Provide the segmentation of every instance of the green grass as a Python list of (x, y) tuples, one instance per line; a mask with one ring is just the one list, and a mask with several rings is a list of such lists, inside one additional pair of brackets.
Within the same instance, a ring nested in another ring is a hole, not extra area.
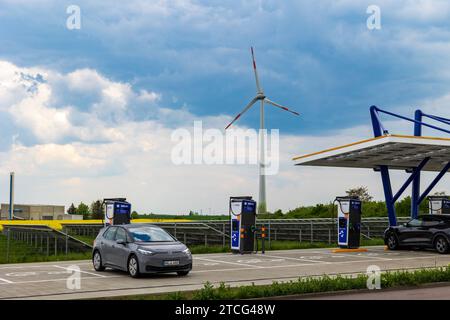
[(41, 262), (50, 261), (79, 260), (90, 259), (91, 255), (91, 252), (79, 253), (67, 253), (69, 254), (62, 253), (55, 255), (53, 250), (50, 250), (49, 256), (46, 255), (46, 251), (44, 248), (44, 252), (39, 252), (37, 248), (29, 245), (21, 241), (10, 240), (9, 253), (7, 246), (7, 236), (0, 234), (0, 264), (9, 263)]
[(92, 236), (76, 235), (69, 235), (71, 236), (92, 246), (94, 241), (96, 237), (97, 236)]
[[(282, 282), (274, 282), (269, 285), (255, 285), (235, 287), (231, 287), (223, 283), (215, 287), (207, 281), (202, 289), (186, 292), (177, 292), (165, 294), (154, 294), (127, 296), (115, 298), (126, 300), (226, 300), (259, 298), (280, 296), (332, 292), (359, 289), (367, 289), (367, 275), (358, 275), (357, 277), (343, 276), (330, 277), (326, 275), (321, 277), (307, 278), (300, 278), (296, 281)], [(381, 289), (419, 286), (424, 284), (450, 281), (450, 267), (444, 267), (435, 269), (424, 269), (410, 272), (406, 271), (384, 272), (381, 276)]]

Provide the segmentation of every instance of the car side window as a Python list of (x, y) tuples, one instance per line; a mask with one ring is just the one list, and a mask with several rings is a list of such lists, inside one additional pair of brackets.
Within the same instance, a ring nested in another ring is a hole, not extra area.
[(115, 238), (116, 242), (118, 240), (127, 241), (127, 237), (126, 232), (124, 229), (119, 227), (117, 230), (116, 235), (115, 233)]
[(437, 215), (430, 215), (430, 217), (426, 220), (428, 220), (426, 224), (425, 222), (424, 225), (429, 226), (436, 226), (442, 224), (447, 224), (447, 220)]
[(104, 234), (104, 238), (107, 240), (112, 240), (114, 239), (117, 228), (118, 227), (110, 227)]

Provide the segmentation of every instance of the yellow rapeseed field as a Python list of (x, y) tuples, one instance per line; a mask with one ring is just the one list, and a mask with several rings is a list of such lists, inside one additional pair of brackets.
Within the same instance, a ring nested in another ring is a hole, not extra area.
[[(10, 220), (0, 220), (0, 231), (3, 230), (4, 225), (29, 226), (46, 226), (56, 230), (62, 230), (64, 224), (76, 224), (80, 225), (87, 224), (98, 224), (100, 225), (104, 222), (101, 220)], [(146, 223), (169, 222), (190, 222), (190, 220), (184, 219), (133, 219), (131, 223)]]

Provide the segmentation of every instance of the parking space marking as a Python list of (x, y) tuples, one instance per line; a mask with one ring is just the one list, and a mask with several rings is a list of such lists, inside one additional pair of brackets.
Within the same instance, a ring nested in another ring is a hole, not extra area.
[[(80, 269), (79, 272), (82, 273), (98, 276), (96, 277), (107, 277), (107, 276), (96, 273), (85, 271)], [(72, 271), (71, 269), (61, 266), (55, 265), (53, 265), (53, 267), (65, 269), (68, 273)]]
[(12, 284), (15, 282), (7, 280), (2, 278), (0, 278), (0, 281), (2, 281), (7, 284)]
[(215, 260), (203, 258), (194, 257), (195, 259), (200, 260), (206, 261), (209, 262), (217, 262), (221, 263), (237, 265), (255, 268), (262, 268), (259, 266), (251, 265), (242, 263), (232, 262), (217, 260), (217, 259)]
[[(304, 258), (298, 258), (290, 257), (275, 255), (269, 255), (265, 254), (266, 257), (275, 258), (279, 258), (298, 261), (303, 261), (315, 263), (328, 264), (332, 263), (330, 262), (325, 262), (317, 260), (313, 260)], [(312, 264), (307, 264), (310, 265)]]
[[(67, 281), (67, 278), (57, 278), (55, 279), (50, 279), (36, 280), (20, 281), (0, 283), (0, 285), (9, 285), (24, 284), (37, 283), (54, 282), (63, 281)], [(124, 277), (121, 275), (119, 276), (106, 276), (103, 278), (119, 278)], [(100, 279), (97, 277), (84, 277), (83, 280), (92, 279)], [(0, 299), (4, 299), (2, 298), (0, 298)]]
[(380, 256), (367, 255), (359, 253), (354, 255), (350, 254), (341, 253), (337, 253), (322, 251), (324, 252), (315, 252), (318, 253), (324, 254), (331, 257), (359, 257), (371, 259), (383, 260), (387, 261), (391, 261), (393, 258), (380, 257)]
[(358, 257), (370, 259), (374, 259), (388, 261), (390, 261), (394, 258), (389, 258), (376, 256), (372, 256), (361, 254), (354, 255), (339, 253), (335, 255), (339, 255), (347, 257)]
[[(225, 269), (221, 269), (203, 270), (191, 271), (191, 273), (197, 273), (216, 272), (220, 272), (235, 271), (254, 270), (256, 266), (251, 266), (249, 267), (241, 268)], [(313, 264), (296, 264), (292, 265), (284, 265), (280, 266), (274, 265), (276, 266), (260, 266), (257, 268), (262, 269), (272, 269), (276, 268), (293, 267), (306, 266), (310, 266)]]
[[(309, 263), (303, 264), (282, 265), (268, 266), (258, 266), (258, 268), (263, 269), (285, 268), (290, 267), (314, 266), (321, 265), (328, 265), (332, 264), (337, 265), (343, 264), (362, 263), (370, 263), (371, 260), (354, 260), (350, 261), (328, 262), (319, 261), (314, 264)], [(192, 271), (192, 273), (218, 272), (232, 271), (245, 270), (251, 270), (257, 267), (252, 265), (245, 268), (222, 269), (204, 270)], [(428, 257), (411, 257), (409, 258), (390, 259), (389, 261), (401, 261), (408, 260), (423, 259)], [(383, 260), (379, 259), (378, 261), (382, 262)], [(381, 271), (390, 270), (388, 269), (384, 270)]]

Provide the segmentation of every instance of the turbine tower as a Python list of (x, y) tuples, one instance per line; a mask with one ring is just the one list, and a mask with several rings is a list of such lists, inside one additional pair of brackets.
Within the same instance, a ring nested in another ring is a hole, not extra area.
[(260, 101), (260, 113), (259, 148), (259, 192), (258, 213), (262, 214), (266, 213), (267, 208), (266, 195), (266, 186), (265, 163), (265, 150), (263, 130), (264, 128), (264, 104), (266, 103), (274, 107), (276, 107), (294, 114), (295, 115), (299, 116), (299, 113), (288, 109), (288, 108), (281, 105), (270, 100), (266, 97), (262, 88), (260, 84), (255, 60), (253, 47), (251, 47), (251, 52), (254, 72), (256, 84), (256, 95), (247, 105), (233, 120), (233, 121), (226, 126), (225, 130), (227, 129), (255, 104), (256, 102)]

